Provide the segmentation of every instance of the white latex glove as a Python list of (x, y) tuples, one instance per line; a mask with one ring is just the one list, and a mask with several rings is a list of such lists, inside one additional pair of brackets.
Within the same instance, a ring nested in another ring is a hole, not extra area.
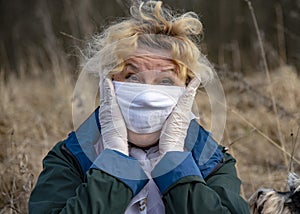
[(128, 150), (127, 135), (127, 129), (121, 112), (117, 102), (116, 97), (114, 90), (114, 87), (111, 80), (107, 78), (100, 80), (100, 100), (99, 119), (101, 127), (101, 132), (103, 144), (104, 149), (109, 149), (116, 150), (126, 155), (130, 154)]
[(200, 84), (200, 81), (196, 76), (189, 84), (179, 99), (176, 105), (166, 121), (162, 129), (160, 138), (159, 143), (159, 150), (161, 155), (163, 155), (167, 152), (172, 151), (184, 151), (184, 141), (187, 134), (187, 130), (189, 126), (191, 120), (190, 116), (193, 103), (196, 91)]

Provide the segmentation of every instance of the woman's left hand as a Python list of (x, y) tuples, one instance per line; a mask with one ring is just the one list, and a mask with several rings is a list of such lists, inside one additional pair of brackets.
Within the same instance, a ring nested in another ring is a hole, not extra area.
[(176, 105), (166, 121), (162, 129), (160, 138), (159, 143), (159, 150), (161, 155), (163, 155), (167, 152), (172, 151), (184, 151), (184, 141), (187, 134), (187, 130), (189, 126), (191, 120), (190, 115), (191, 117), (191, 111), (195, 95), (198, 88), (200, 84), (200, 80), (196, 77), (191, 81), (182, 95), (179, 99)]
[(111, 80), (108, 78), (100, 80), (100, 102), (99, 119), (101, 127), (101, 132), (103, 144), (104, 149), (109, 149), (116, 150), (126, 155), (128, 155), (127, 131), (125, 123), (121, 112), (117, 102), (116, 97), (114, 90), (114, 87)]

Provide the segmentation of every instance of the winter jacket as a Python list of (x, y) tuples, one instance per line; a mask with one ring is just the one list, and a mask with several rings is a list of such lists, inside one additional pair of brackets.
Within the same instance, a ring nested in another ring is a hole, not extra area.
[[(99, 108), (74, 132), (70, 133), (67, 139), (56, 144), (43, 160), (43, 169), (31, 194), (29, 201), (29, 213), (74, 213), (110, 213), (115, 214), (124, 213), (132, 198), (138, 194), (144, 187), (148, 183), (149, 179), (136, 159), (113, 150), (105, 149), (99, 155), (95, 148), (101, 134), (101, 129), (98, 118)], [(240, 195), (241, 182), (237, 175), (235, 167), (235, 159), (225, 151), (224, 147), (219, 146), (207, 131), (202, 128), (196, 121), (192, 120), (189, 127), (185, 141), (186, 152), (168, 152), (157, 164), (150, 174), (161, 193), (166, 213), (190, 214), (195, 213), (199, 214), (228, 213), (245, 214), (249, 213), (249, 206)]]

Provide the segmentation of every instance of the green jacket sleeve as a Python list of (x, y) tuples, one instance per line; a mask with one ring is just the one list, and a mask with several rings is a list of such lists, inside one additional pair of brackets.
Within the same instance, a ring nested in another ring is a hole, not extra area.
[[(237, 176), (235, 168), (235, 161), (229, 154), (224, 154), (225, 160), (222, 166), (205, 180), (202, 178), (201, 174), (193, 173), (185, 174), (181, 171), (187, 167), (178, 165), (174, 170), (171, 170), (167, 175), (154, 178), (155, 181), (163, 193), (163, 200), (165, 205), (166, 213), (172, 213), (191, 214), (195, 213), (200, 214), (210, 214), (217, 213), (215, 214), (228, 213), (245, 214), (250, 213), (248, 205), (240, 195), (240, 185), (241, 183)], [(187, 156), (186, 160), (182, 162), (182, 165), (188, 164), (190, 169), (197, 169), (193, 162), (192, 157)], [(169, 158), (166, 155), (156, 167), (153, 172), (160, 170), (156, 169), (166, 167), (167, 164), (163, 163)], [(174, 182), (171, 179), (179, 175), (180, 178)], [(170, 181), (171, 185), (166, 182)]]
[[(50, 151), (43, 161), (43, 170), (39, 177), (36, 185), (30, 196), (29, 203), (29, 213), (70, 213), (74, 214), (79, 213), (124, 213), (131, 199), (138, 190), (137, 186), (142, 187), (146, 182), (136, 181), (129, 183), (123, 180), (116, 175), (113, 175), (114, 172), (101, 169), (101, 164), (92, 165), (94, 166), (82, 177), (80, 169), (76, 161), (71, 155), (66, 153), (62, 148), (64, 144), (60, 142)], [(109, 157), (113, 159), (117, 157), (125, 160), (122, 167), (126, 168), (119, 171), (126, 170), (140, 170), (136, 164), (132, 164), (135, 160), (129, 160), (113, 151), (110, 151), (103, 154), (107, 157), (99, 157), (98, 162), (103, 162), (103, 158)], [(130, 164), (124, 165), (130, 162)]]

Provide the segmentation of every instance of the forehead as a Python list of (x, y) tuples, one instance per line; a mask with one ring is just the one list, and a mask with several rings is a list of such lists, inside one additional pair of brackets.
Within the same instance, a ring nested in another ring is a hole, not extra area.
[(176, 64), (172, 59), (160, 56), (154, 55), (145, 55), (143, 56), (135, 56), (128, 58), (130, 59), (125, 60), (126, 63), (131, 63), (136, 66), (149, 67), (158, 67), (156, 66), (162, 67), (166, 66), (175, 67), (176, 65)]

